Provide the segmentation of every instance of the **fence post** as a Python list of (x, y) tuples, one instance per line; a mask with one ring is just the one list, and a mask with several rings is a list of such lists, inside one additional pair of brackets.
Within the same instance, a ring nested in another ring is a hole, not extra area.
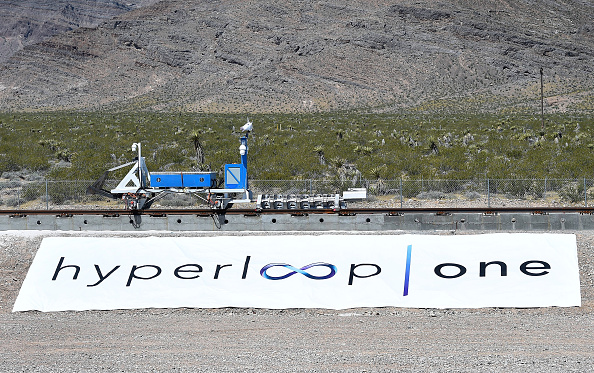
[(400, 178), (400, 208), (403, 208), (403, 189), (402, 191), (403, 185), (402, 178)]
[(586, 178), (584, 178), (584, 206), (587, 207), (588, 207), (588, 188), (586, 186)]
[(46, 177), (45, 182), (45, 193), (46, 205), (46, 209), (49, 210), (49, 202), (48, 185), (48, 180)]
[(488, 178), (486, 179), (487, 193), (488, 201), (488, 205), (487, 207), (491, 208), (490, 203), (490, 183)]

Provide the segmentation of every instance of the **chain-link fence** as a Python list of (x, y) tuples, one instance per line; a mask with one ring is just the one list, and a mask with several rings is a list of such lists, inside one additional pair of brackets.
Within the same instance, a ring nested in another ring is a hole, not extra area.
[[(363, 180), (349, 181), (304, 179), (306, 180), (250, 180), (249, 184), (253, 194), (298, 195), (333, 194), (355, 187), (366, 187), (368, 192), (368, 200), (363, 202), (377, 206), (409, 208), (427, 206), (459, 207), (538, 206), (587, 206), (594, 203), (594, 179), (494, 179), (472, 180)], [(0, 182), (0, 209), (46, 209), (78, 207), (122, 208), (121, 202), (112, 200), (102, 196), (86, 194), (86, 189), (93, 181), (78, 180), (64, 181), (43, 180), (39, 181), (23, 181)], [(174, 207), (191, 205), (198, 203), (199, 199), (186, 196), (172, 196), (163, 200), (161, 205)], [(109, 180), (104, 184), (107, 190), (114, 188), (118, 181)]]
[(62, 181), (43, 180), (39, 181), (18, 181), (0, 182), (0, 207), (6, 209), (46, 209), (55, 208), (61, 206), (82, 206), (101, 202), (105, 201), (105, 197), (86, 194), (87, 187), (93, 183), (90, 181), (78, 180)]

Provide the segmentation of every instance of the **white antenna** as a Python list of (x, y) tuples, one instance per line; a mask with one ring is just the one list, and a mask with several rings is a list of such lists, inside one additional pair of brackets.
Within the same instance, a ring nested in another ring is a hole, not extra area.
[(253, 125), (251, 121), (249, 120), (249, 116), (247, 119), (247, 123), (241, 127), (241, 130), (244, 132), (249, 132), (253, 130)]

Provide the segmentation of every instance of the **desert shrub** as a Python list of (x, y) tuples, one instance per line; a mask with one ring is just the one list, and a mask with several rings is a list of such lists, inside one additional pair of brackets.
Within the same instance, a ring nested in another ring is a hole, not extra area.
[(74, 199), (78, 191), (73, 190), (71, 188), (64, 186), (60, 186), (58, 187), (54, 187), (48, 190), (49, 201), (55, 204), (63, 204), (68, 201), (70, 201)]
[(584, 184), (578, 181), (576, 182), (570, 182), (566, 184), (561, 188), (559, 189), (558, 193), (561, 198), (566, 201), (573, 203), (583, 202), (585, 197), (584, 192)]
[(31, 201), (45, 196), (45, 183), (26, 183), (22, 188), (21, 195), (21, 199), (24, 201)]
[(480, 198), (481, 198), (481, 194), (475, 191), (469, 191), (464, 194), (464, 196), (465, 198), (471, 200), (476, 200)]
[[(529, 114), (518, 113), (497, 115), (445, 112), (425, 114), (412, 110), (400, 113), (372, 114), (361, 112), (345, 112), (306, 114), (249, 114), (255, 129), (250, 137), (249, 154), (250, 179), (307, 179), (336, 178), (340, 162), (351, 164), (367, 179), (409, 179), (486, 179), (531, 179), (584, 177), (594, 162), (594, 153), (585, 145), (594, 143), (594, 118), (569, 114), (548, 117), (557, 126), (548, 126), (542, 135), (540, 120)], [(212, 170), (218, 170), (224, 163), (238, 163), (239, 128), (246, 120), (246, 114), (165, 113), (138, 112), (122, 113), (98, 112), (94, 113), (57, 112), (53, 113), (0, 113), (0, 171), (38, 170), (51, 179), (64, 180), (81, 179), (90, 180), (98, 178), (104, 170), (133, 159), (135, 155), (130, 149), (131, 143), (141, 141), (149, 170), (158, 171), (168, 167), (173, 170), (189, 170), (196, 166), (195, 153), (191, 136), (192, 131), (200, 131), (205, 160)], [(509, 195), (520, 196), (539, 192), (533, 185), (510, 186)], [(320, 156), (311, 150), (317, 147), (322, 148), (327, 162), (320, 164)], [(60, 160), (70, 162), (70, 167), (54, 167)], [(440, 151), (428, 152), (432, 142)], [(417, 190), (410, 196), (416, 196), (421, 190)]]
[(512, 197), (524, 199), (528, 197), (538, 198), (542, 198), (544, 191), (544, 183), (542, 184), (536, 180), (522, 179), (504, 179), (502, 180), (495, 180), (491, 181), (489, 186), (490, 190), (490, 193), (497, 194), (503, 194), (509, 197)]
[(444, 199), (448, 196), (444, 193), (439, 191), (429, 191), (427, 192), (422, 192), (417, 195), (418, 200), (419, 199), (424, 199), (435, 200)]
[(14, 207), (15, 207), (19, 206), (20, 202), (20, 198), (19, 200), (18, 196), (10, 196), (4, 199), (3, 199), (2, 203), (7, 206)]

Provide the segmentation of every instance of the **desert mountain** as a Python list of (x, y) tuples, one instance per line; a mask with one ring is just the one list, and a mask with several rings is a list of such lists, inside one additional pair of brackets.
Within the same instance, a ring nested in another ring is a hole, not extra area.
[(0, 63), (4, 62), (15, 53), (27, 45), (38, 43), (52, 36), (82, 27), (95, 27), (100, 23), (115, 16), (139, 7), (153, 3), (158, 0), (140, 0), (133, 3), (123, 3), (113, 0), (5, 0), (0, 3)]
[[(591, 110), (594, 106), (594, 3), (583, 0), (501, 0), (497, 1), (465, 0), (434, 1), (420, 0), (363, 1), (253, 0), (234, 1), (210, 0), (170, 0), (118, 13), (118, 2), (105, 0), (93, 2), (79, 0), (68, 3), (103, 3), (105, 12), (88, 18), (78, 16), (76, 24), (83, 27), (63, 32), (18, 51), (0, 67), (0, 110), (174, 110), (216, 112), (278, 112), (335, 110), (361, 108), (388, 111), (404, 108), (423, 110), (517, 110), (540, 105), (540, 71), (542, 67), (548, 111)], [(29, 0), (18, 2), (25, 13), (26, 3), (39, 5), (47, 2)]]

